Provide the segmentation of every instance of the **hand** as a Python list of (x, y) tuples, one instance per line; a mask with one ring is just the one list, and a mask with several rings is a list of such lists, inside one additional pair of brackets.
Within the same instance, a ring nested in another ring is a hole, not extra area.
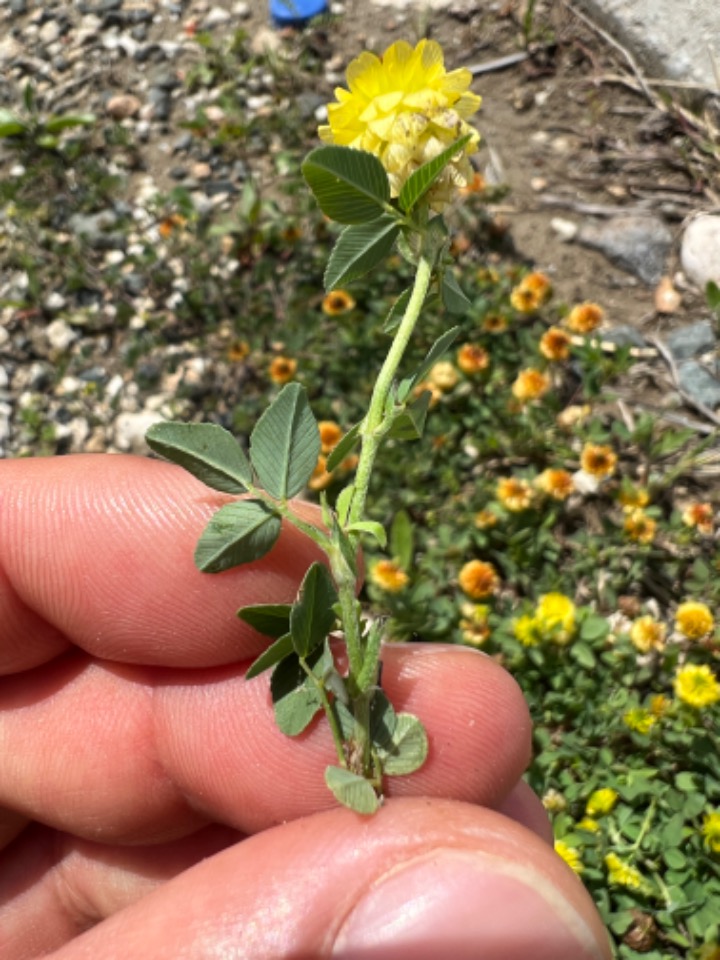
[(241, 604), (291, 601), (316, 549), (291, 527), (270, 555), (252, 566), (215, 576), (199, 574), (191, 560), (195, 542), (209, 515), (224, 501), (177, 467), (132, 457), (94, 456), (12, 461), (0, 464), (0, 941), (3, 960), (51, 955), (58, 960), (175, 960), (179, 958), (304, 958), (324, 956), (402, 958), (606, 958), (610, 955), (599, 919), (580, 883), (552, 850), (544, 810), (519, 779), (529, 757), (530, 727), (527, 710), (515, 682), (492, 660), (468, 649), (430, 645), (391, 646), (384, 654), (383, 681), (395, 706), (419, 714), (429, 731), (430, 757), (422, 771), (390, 781), (392, 794), (378, 815), (367, 819), (335, 806), (323, 782), (324, 767), (334, 759), (330, 734), (323, 722), (291, 741), (274, 724), (265, 676), (246, 683), (242, 675), (265, 641), (233, 615)]

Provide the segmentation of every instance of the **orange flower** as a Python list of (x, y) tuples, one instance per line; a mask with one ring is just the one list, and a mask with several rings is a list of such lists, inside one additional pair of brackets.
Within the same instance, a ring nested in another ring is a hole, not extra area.
[(352, 295), (346, 291), (341, 289), (329, 291), (322, 301), (322, 309), (324, 313), (330, 316), (337, 316), (348, 312), (355, 308), (356, 302)]
[(682, 514), (682, 522), (688, 526), (696, 528), (702, 535), (709, 535), (713, 533), (714, 523), (714, 513), (711, 503), (701, 503), (697, 502), (691, 504), (686, 507)]
[(520, 512), (530, 507), (534, 498), (533, 489), (529, 482), (519, 478), (511, 477), (498, 480), (496, 495), (501, 504), (510, 512)]
[(534, 368), (526, 368), (519, 373), (511, 388), (513, 396), (522, 404), (536, 400), (543, 396), (550, 388), (551, 382), (548, 375)]
[(335, 421), (319, 421), (318, 426), (321, 442), (321, 453), (328, 455), (340, 440), (343, 434), (341, 427)]
[(326, 489), (331, 483), (334, 475), (326, 470), (326, 457), (320, 454), (318, 460), (308, 483), (308, 487), (312, 490), (319, 491)]
[(294, 378), (297, 368), (297, 361), (283, 356), (273, 358), (270, 364), (269, 371), (269, 375), (272, 381), (279, 385), (283, 385), (289, 382)]
[(473, 193), (482, 193), (486, 188), (486, 182), (484, 177), (479, 171), (475, 171), (472, 179), (464, 186), (460, 187), (458, 192), (462, 196), (466, 196)]
[(394, 560), (383, 559), (378, 561), (371, 567), (370, 574), (370, 578), (373, 583), (381, 589), (390, 593), (397, 593), (402, 591), (406, 587), (409, 582), (409, 578), (407, 574)]
[(569, 314), (565, 319), (566, 326), (572, 331), (579, 334), (586, 334), (591, 332), (599, 326), (604, 318), (604, 310), (598, 305), (591, 302), (585, 302), (572, 308)]
[(617, 463), (617, 456), (610, 446), (586, 443), (582, 450), (580, 461), (584, 472), (598, 478), (605, 478), (611, 476), (615, 471)]
[(539, 343), (539, 349), (543, 356), (552, 361), (564, 361), (568, 359), (571, 339), (568, 333), (557, 327), (550, 327), (543, 335)]
[(485, 509), (480, 511), (475, 515), (474, 522), (475, 526), (479, 529), (487, 529), (496, 525), (498, 519), (495, 513), (489, 510)]
[(250, 352), (250, 347), (247, 341), (243, 340), (234, 340), (228, 348), (228, 359), (232, 362), (240, 362), (248, 356)]
[(561, 469), (549, 469), (543, 471), (534, 481), (536, 487), (548, 496), (561, 501), (566, 499), (570, 496), (574, 489), (574, 484), (572, 476), (568, 471)]
[(512, 306), (521, 313), (533, 313), (548, 300), (551, 293), (551, 284), (549, 279), (545, 274), (538, 272), (529, 273), (511, 292), (510, 301)]
[(460, 347), (457, 353), (457, 364), (462, 372), (469, 376), (479, 373), (486, 369), (489, 365), (490, 359), (488, 352), (480, 346), (468, 343)]
[(651, 543), (655, 536), (656, 528), (656, 521), (650, 517), (641, 508), (636, 508), (627, 514), (623, 528), (626, 535), (633, 541), (645, 544)]
[(478, 560), (474, 560), (465, 564), (460, 571), (458, 579), (461, 589), (471, 598), (475, 600), (486, 599), (496, 592), (500, 584), (500, 578), (494, 566), (490, 563)]
[(482, 329), (486, 332), (492, 334), (498, 334), (503, 332), (506, 330), (508, 323), (507, 318), (501, 314), (495, 313), (487, 314), (483, 320)]
[(620, 504), (626, 511), (630, 511), (643, 508), (649, 503), (650, 499), (648, 491), (642, 487), (636, 487), (629, 483), (623, 483), (623, 485), (618, 493), (617, 498)]

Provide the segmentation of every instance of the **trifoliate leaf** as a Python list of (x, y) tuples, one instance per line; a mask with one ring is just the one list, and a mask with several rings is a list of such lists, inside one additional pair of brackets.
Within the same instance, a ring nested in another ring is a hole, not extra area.
[(378, 810), (380, 803), (373, 787), (365, 778), (342, 767), (328, 766), (325, 772), (325, 780), (328, 787), (340, 804), (362, 815), (372, 815)]

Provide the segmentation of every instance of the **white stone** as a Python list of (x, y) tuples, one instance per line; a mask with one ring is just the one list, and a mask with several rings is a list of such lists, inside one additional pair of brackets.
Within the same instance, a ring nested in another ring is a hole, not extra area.
[(686, 277), (703, 290), (710, 280), (720, 285), (720, 215), (702, 215), (691, 221), (685, 230), (681, 244), (681, 264)]
[(231, 18), (230, 14), (225, 10), (219, 7), (213, 7), (208, 13), (204, 19), (203, 24), (204, 28), (210, 28), (227, 23)]
[(66, 350), (73, 341), (77, 338), (78, 334), (62, 319), (58, 319), (51, 322), (47, 327), (45, 333), (50, 344), (55, 350), (62, 351)]
[(164, 418), (157, 413), (144, 410), (133, 413), (128, 412), (122, 413), (116, 418), (114, 426), (114, 444), (119, 450), (138, 453), (147, 453), (148, 449), (145, 439), (146, 432), (154, 423), (162, 422)]
[(45, 299), (43, 303), (44, 308), (50, 312), (57, 312), (65, 307), (67, 300), (58, 292), (51, 292)]

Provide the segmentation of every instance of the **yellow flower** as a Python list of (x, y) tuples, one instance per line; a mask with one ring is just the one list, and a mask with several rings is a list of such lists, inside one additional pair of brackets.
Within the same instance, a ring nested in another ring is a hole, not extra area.
[(485, 509), (480, 511), (475, 515), (474, 522), (475, 526), (479, 529), (485, 529), (490, 528), (496, 525), (498, 519), (495, 513), (489, 510)]
[(488, 367), (490, 360), (488, 352), (483, 348), (474, 344), (466, 343), (457, 351), (457, 364), (461, 371), (467, 375), (471, 376), (484, 371)]
[(471, 598), (475, 600), (486, 599), (496, 592), (500, 584), (500, 578), (494, 566), (490, 563), (478, 560), (474, 560), (465, 564), (460, 571), (458, 579), (461, 589)]
[(587, 801), (585, 810), (586, 814), (592, 817), (596, 817), (606, 815), (611, 812), (618, 800), (618, 794), (613, 788), (601, 788), (594, 791)]
[(584, 869), (580, 852), (575, 848), (570, 846), (564, 841), (560, 840), (556, 840), (554, 846), (555, 851), (568, 865), (576, 874), (581, 874)]
[(617, 456), (610, 446), (586, 443), (581, 452), (580, 462), (582, 470), (586, 473), (598, 478), (605, 478), (611, 476), (615, 471), (617, 463)]
[(699, 709), (712, 705), (720, 700), (720, 684), (710, 667), (706, 665), (687, 664), (677, 671), (674, 681), (675, 694), (681, 701)]
[(294, 378), (297, 367), (297, 360), (281, 356), (273, 359), (270, 364), (269, 371), (269, 376), (274, 383), (281, 385), (286, 384)]
[(617, 499), (621, 506), (627, 511), (643, 508), (648, 505), (650, 499), (648, 491), (642, 487), (637, 487), (629, 483), (623, 482), (620, 491), (618, 492)]
[(547, 495), (557, 500), (562, 501), (568, 498), (574, 490), (574, 482), (572, 476), (568, 471), (561, 469), (554, 469), (548, 468), (535, 478), (534, 484), (540, 490)]
[(549, 788), (541, 799), (543, 807), (550, 813), (558, 813), (564, 811), (567, 807), (567, 801), (563, 794), (553, 788)]
[(240, 362), (248, 356), (250, 352), (250, 347), (247, 341), (243, 340), (234, 340), (229, 346), (227, 355), (229, 360), (234, 363)]
[(499, 479), (496, 489), (496, 495), (501, 504), (510, 512), (520, 512), (530, 507), (534, 498), (533, 488), (529, 482), (519, 478), (511, 477)]
[(429, 404), (430, 408), (434, 407), (443, 396), (442, 390), (428, 379), (418, 382), (413, 390), (413, 396), (417, 398), (421, 396), (424, 392), (429, 392), (431, 396)]
[(660, 694), (652, 697), (650, 701), (650, 712), (656, 717), (661, 717), (666, 713), (670, 705), (670, 700), (662, 694)]
[(657, 717), (653, 715), (650, 711), (640, 707), (634, 707), (624, 713), (623, 717), (623, 721), (628, 728), (638, 733), (646, 735), (657, 721)]
[(556, 422), (562, 429), (569, 430), (585, 421), (591, 413), (591, 408), (588, 404), (582, 405), (573, 404), (568, 406), (557, 415)]
[(574, 603), (566, 596), (560, 593), (554, 592), (541, 596), (536, 608), (535, 617), (537, 627), (543, 638), (562, 646), (567, 644), (571, 640), (575, 630), (575, 623), (576, 609)]
[(639, 543), (648, 544), (652, 542), (655, 536), (656, 530), (656, 521), (650, 517), (641, 509), (634, 509), (626, 516), (623, 527), (625, 534), (632, 540)]
[(371, 567), (370, 574), (370, 580), (381, 589), (389, 593), (398, 593), (405, 589), (409, 582), (409, 578), (407, 574), (394, 560), (383, 559), (378, 561)]
[(543, 396), (549, 390), (551, 383), (548, 375), (534, 368), (527, 368), (519, 372), (519, 373), (511, 388), (513, 396), (522, 404), (536, 400)]
[(336, 88), (335, 95), (338, 102), (328, 105), (328, 124), (319, 128), (322, 141), (367, 151), (378, 157), (388, 173), (393, 198), (398, 196), (406, 179), (419, 167), (436, 156), (462, 136), (470, 134), (470, 141), (445, 169), (428, 194), (429, 205), (436, 210), (442, 210), (457, 189), (474, 182), (474, 171), (468, 158), (477, 148), (481, 136), (466, 120), (480, 108), (481, 98), (468, 90), (473, 76), (465, 68), (446, 73), (442, 48), (434, 41), (422, 39), (414, 49), (404, 40), (392, 44), (381, 57), (366, 51), (350, 63), (345, 76), (349, 89)]
[(482, 328), (486, 333), (497, 334), (504, 332), (507, 328), (508, 322), (506, 317), (497, 313), (492, 313), (485, 316), (482, 323)]
[(604, 317), (604, 312), (601, 307), (594, 303), (586, 302), (572, 308), (569, 314), (565, 319), (565, 324), (572, 332), (580, 334), (586, 334), (591, 332), (597, 328), (601, 323)]
[(600, 825), (595, 819), (588, 817), (583, 817), (576, 825), (578, 829), (593, 833), (597, 833), (600, 829)]
[(341, 427), (335, 421), (319, 421), (318, 426), (321, 443), (321, 453), (328, 455), (340, 440), (343, 434)]
[(543, 356), (552, 361), (563, 361), (568, 359), (571, 339), (567, 332), (557, 327), (550, 327), (542, 336), (539, 343), (539, 349)]
[(692, 503), (686, 507), (682, 514), (682, 520), (687, 526), (696, 528), (701, 534), (710, 535), (713, 533), (714, 525), (714, 515), (711, 503)]
[(516, 638), (523, 646), (534, 646), (538, 644), (540, 639), (537, 622), (534, 616), (529, 614), (525, 614), (513, 621), (513, 631)]
[(356, 302), (352, 295), (345, 290), (340, 289), (330, 291), (324, 298), (322, 302), (322, 309), (324, 313), (330, 316), (337, 316), (348, 312), (355, 308)]
[(608, 878), (610, 883), (627, 887), (633, 889), (639, 889), (644, 885), (642, 876), (638, 870), (620, 859), (616, 854), (611, 852), (606, 855), (605, 859), (605, 863), (608, 869)]
[(456, 369), (452, 363), (448, 361), (439, 361), (433, 365), (428, 374), (428, 379), (431, 384), (443, 392), (451, 392), (457, 384), (459, 377)]
[(521, 313), (533, 313), (548, 300), (552, 290), (550, 280), (546, 275), (539, 272), (534, 272), (529, 274), (511, 291), (510, 300), (512, 306)]
[(311, 490), (318, 491), (326, 489), (332, 481), (333, 477), (332, 473), (327, 471), (326, 466), (326, 457), (320, 454), (312, 474), (308, 482), (308, 486)]
[(640, 653), (647, 653), (653, 650), (663, 650), (666, 633), (666, 626), (649, 615), (645, 615), (635, 620), (630, 628), (630, 640)]
[(714, 853), (720, 854), (720, 811), (712, 811), (704, 816), (702, 830), (705, 846)]
[(675, 629), (688, 639), (697, 640), (702, 638), (715, 628), (714, 619), (709, 608), (703, 602), (686, 601), (678, 606), (675, 616)]
[(490, 628), (488, 623), (489, 607), (484, 604), (463, 604), (461, 611), (464, 615), (460, 622), (464, 642), (476, 647), (482, 646), (490, 635)]

